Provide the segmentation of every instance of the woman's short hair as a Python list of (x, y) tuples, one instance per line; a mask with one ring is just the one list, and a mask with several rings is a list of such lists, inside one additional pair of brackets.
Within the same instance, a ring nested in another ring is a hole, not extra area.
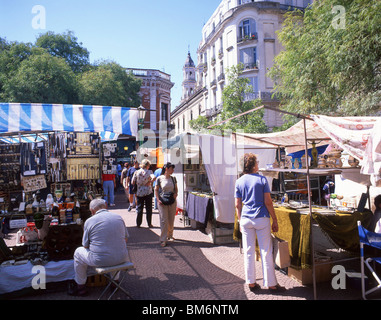
[(106, 209), (107, 207), (106, 203), (104, 199), (102, 199), (96, 198), (98, 199), (93, 199), (90, 203), (89, 208), (91, 212), (93, 211), (97, 212), (97, 211), (102, 209)]
[(141, 164), (142, 168), (145, 168), (150, 166), (151, 164), (151, 162), (147, 159), (143, 159), (145, 160), (142, 160)]
[(257, 162), (257, 158), (255, 154), (251, 153), (247, 153), (243, 155), (240, 160), (240, 165), (242, 169), (244, 174), (252, 173), (253, 169), (255, 166)]

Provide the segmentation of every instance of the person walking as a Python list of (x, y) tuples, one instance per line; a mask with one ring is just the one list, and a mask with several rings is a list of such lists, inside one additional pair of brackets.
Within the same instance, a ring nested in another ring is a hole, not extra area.
[[(165, 164), (162, 170), (162, 174), (157, 178), (156, 182), (155, 191), (155, 195), (158, 201), (158, 206), (160, 218), (160, 226), (161, 230), (160, 241), (162, 247), (166, 246), (168, 240), (174, 239), (173, 237), (174, 225), (174, 221), (176, 213), (176, 209), (177, 205), (176, 200), (178, 192), (176, 180), (172, 175), (175, 167), (176, 166), (168, 162), (169, 163)], [(164, 202), (163, 198), (164, 194), (166, 199), (168, 203)]]
[[(155, 189), (157, 178), (162, 174), (162, 170), (164, 170), (160, 167), (155, 170), (154, 175), (156, 179), (153, 183), (153, 188)], [(154, 191), (154, 208), (155, 210), (158, 209), (157, 203), (158, 199), (157, 201), (158, 197), (157, 199), (156, 194)]]
[(139, 163), (136, 159), (134, 162), (134, 165), (128, 169), (127, 176), (127, 183), (129, 195), (129, 206), (128, 211), (132, 211), (130, 210), (135, 207), (136, 203), (136, 191), (133, 190), (133, 188), (132, 179), (134, 174), (139, 168)]
[[(238, 220), (240, 224), (242, 235), (242, 244), (244, 251), (244, 256), (245, 278), (250, 290), (253, 291), (260, 289), (260, 285), (256, 281), (255, 255), (256, 237), (257, 237), (261, 256), (263, 273), (263, 286), (273, 291), (283, 291), (286, 289), (278, 284), (275, 274), (273, 255), (273, 248), (271, 230), (278, 233), (278, 227), (277, 220), (273, 206), (268, 182), (266, 178), (258, 174), (258, 161), (256, 156), (251, 153), (247, 153), (240, 159), (240, 164), (243, 170), (243, 175), (236, 181), (235, 188), (235, 204)], [(270, 215), (273, 221), (272, 227), (270, 221)]]
[(115, 174), (104, 174), (103, 172), (102, 177), (102, 182), (104, 195), (104, 199), (109, 206), (115, 206), (114, 199), (114, 189), (116, 185), (115, 178)]
[(129, 200), (129, 194), (128, 181), (127, 176), (128, 170), (130, 166), (128, 162), (126, 162), (125, 164), (124, 162), (124, 167), (121, 174), (121, 179), (120, 184), (122, 185), (126, 195), (127, 199), (128, 202)]
[(142, 222), (143, 209), (145, 205), (146, 211), (146, 219), (149, 228), (153, 227), (151, 222), (152, 218), (152, 199), (153, 193), (152, 184), (155, 179), (152, 170), (149, 169), (151, 165), (150, 161), (145, 158), (142, 162), (141, 169), (137, 170), (134, 174), (132, 181), (133, 185), (135, 182), (137, 185), (137, 190), (136, 194), (137, 200), (137, 213), (136, 224), (139, 229)]

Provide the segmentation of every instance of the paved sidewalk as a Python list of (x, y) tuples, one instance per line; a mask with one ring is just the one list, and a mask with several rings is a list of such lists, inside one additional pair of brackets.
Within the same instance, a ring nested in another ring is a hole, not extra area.
[[(125, 221), (130, 235), (128, 245), (130, 257), (136, 268), (125, 278), (123, 286), (135, 300), (277, 300), (314, 300), (312, 286), (304, 286), (279, 271), (276, 272), (278, 282), (287, 288), (286, 292), (274, 294), (264, 289), (255, 294), (249, 291), (244, 282), (243, 256), (237, 243), (222, 245), (214, 245), (208, 235), (185, 226), (176, 215), (174, 236), (176, 240), (170, 241), (166, 247), (161, 247), (159, 243), (159, 236), (160, 232), (158, 211), (154, 210), (152, 220), (154, 228), (147, 227), (144, 214), (141, 228), (137, 228), (135, 223), (136, 215), (135, 209), (128, 212), (124, 194), (120, 193), (116, 197), (116, 206), (110, 210), (121, 215)], [(15, 299), (68, 300), (78, 299), (83, 300), (93, 300), (97, 299), (103, 287), (89, 287), (89, 294), (85, 297), (71, 297), (66, 294), (66, 283), (60, 284), (48, 284), (48, 290), (37, 294), (24, 295)], [(321, 300), (360, 300), (360, 290), (332, 290), (330, 283), (317, 284), (317, 298)], [(258, 282), (262, 285), (261, 265), (258, 261), (257, 268)], [(123, 293), (117, 292), (112, 299), (129, 299)]]

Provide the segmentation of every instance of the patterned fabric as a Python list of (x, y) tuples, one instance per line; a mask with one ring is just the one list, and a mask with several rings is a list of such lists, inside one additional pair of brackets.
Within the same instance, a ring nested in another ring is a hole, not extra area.
[(137, 191), (136, 195), (139, 197), (143, 197), (149, 195), (153, 193), (152, 185), (151, 181), (152, 179), (151, 175), (153, 175), (153, 174), (152, 170), (143, 169), (136, 171), (133, 177), (133, 182), (134, 184), (136, 180), (137, 186)]

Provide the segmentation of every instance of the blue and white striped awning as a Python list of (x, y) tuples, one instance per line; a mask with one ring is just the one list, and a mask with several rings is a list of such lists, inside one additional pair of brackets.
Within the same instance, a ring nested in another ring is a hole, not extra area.
[(138, 128), (138, 110), (122, 107), (83, 105), (42, 104), (12, 103), (0, 103), (0, 133), (37, 132), (62, 131), (71, 132), (108, 132), (116, 134), (121, 134), (137, 136)]

